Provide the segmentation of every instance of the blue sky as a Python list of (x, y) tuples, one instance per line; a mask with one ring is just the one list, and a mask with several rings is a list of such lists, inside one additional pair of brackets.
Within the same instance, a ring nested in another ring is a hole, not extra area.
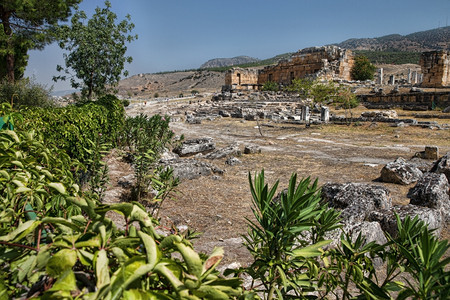
[[(140, 38), (129, 45), (127, 54), (133, 56), (134, 62), (126, 67), (130, 75), (155, 72), (196, 68), (209, 59), (245, 55), (263, 59), (283, 53), (296, 51), (303, 48), (340, 42), (350, 38), (377, 37), (394, 33), (407, 34), (448, 25), (450, 12), (450, 0), (407, 0), (344, 0), (340, 1), (332, 0), (230, 0), (226, 1), (208, 0), (110, 0), (113, 10), (121, 21), (126, 14), (130, 14), (133, 22), (136, 26), (134, 31)], [(62, 51), (54, 44), (46, 47), (41, 51), (31, 51), (26, 76), (34, 77), (36, 81), (54, 87), (54, 91), (70, 89), (69, 82), (55, 83), (50, 80), (56, 73), (56, 64), (63, 64)], [(79, 7), (91, 15), (97, 6), (103, 6), (104, 0), (84, 0)]]

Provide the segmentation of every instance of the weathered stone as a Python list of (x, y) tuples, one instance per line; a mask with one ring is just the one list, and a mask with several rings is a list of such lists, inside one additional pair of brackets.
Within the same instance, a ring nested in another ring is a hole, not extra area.
[(193, 159), (180, 159), (178, 160), (166, 161), (165, 165), (173, 168), (174, 177), (178, 177), (181, 180), (187, 180), (194, 179), (198, 178), (202, 176), (208, 176), (213, 174), (217, 174), (221, 175), (225, 172), (223, 170), (211, 164)]
[(226, 161), (225, 163), (228, 165), (232, 166), (242, 164), (242, 163), (238, 158), (234, 157), (229, 157)]
[(421, 206), (425, 206), (431, 208), (441, 210), (443, 214), (446, 221), (450, 221), (450, 209), (449, 188), (449, 184), (447, 179), (444, 174), (434, 173), (425, 173), (422, 177), (417, 183), (414, 188), (412, 188), (408, 194), (408, 197), (411, 199), (410, 204)]
[(434, 165), (431, 170), (431, 172), (442, 173), (446, 176), (448, 181), (450, 181), (450, 152), (447, 152), (444, 156), (439, 159)]
[(191, 124), (201, 124), (201, 119), (199, 118), (187, 118), (186, 121), (186, 123)]
[(228, 111), (224, 110), (220, 110), (219, 113), (220, 116), (225, 117), (231, 117), (231, 115)]
[(371, 222), (363, 221), (365, 222), (358, 223), (350, 229), (351, 231), (351, 236), (353, 241), (355, 241), (360, 233), (366, 240), (366, 244), (371, 242), (373, 241), (381, 245), (386, 243), (387, 241), (384, 232), (381, 227), (381, 225), (377, 222)]
[(385, 111), (366, 111), (361, 113), (361, 117), (364, 118), (370, 119), (374, 121), (386, 119), (394, 119), (398, 118), (397, 112), (394, 110), (389, 110)]
[(427, 87), (444, 87), (450, 85), (450, 78), (449, 74), (450, 70), (450, 52), (443, 50), (438, 51), (422, 52), (420, 60), (421, 69), (423, 74), (423, 80), (420, 86)]
[(254, 154), (261, 153), (261, 148), (259, 146), (255, 145), (246, 145), (244, 149), (244, 154)]
[(405, 159), (400, 157), (393, 162), (388, 163), (381, 171), (380, 180), (384, 182), (400, 184), (407, 185), (417, 181), (421, 177), (423, 173), (415, 166), (413, 164), (407, 163)]
[(240, 156), (243, 154), (239, 148), (239, 145), (235, 143), (227, 147), (220, 149), (218, 149), (206, 155), (205, 158), (210, 159), (218, 159), (226, 157), (231, 155)]
[(215, 148), (215, 143), (212, 138), (200, 138), (198, 139), (186, 140), (179, 146), (172, 151), (182, 157), (184, 156), (188, 156), (200, 153), (207, 153), (213, 151)]
[(442, 112), (445, 113), (450, 113), (450, 106), (446, 107), (445, 110), (444, 108)]
[(370, 212), (368, 216), (368, 221), (376, 222), (380, 223), (382, 229), (391, 235), (391, 236), (396, 237), (398, 233), (398, 229), (395, 214), (399, 214), (400, 220), (404, 220), (408, 216), (412, 218), (417, 217), (428, 225), (429, 229), (435, 229), (435, 234), (439, 236), (442, 228), (443, 222), (442, 216), (440, 211), (436, 209), (432, 209), (427, 207), (422, 207), (409, 204), (410, 205), (403, 205), (393, 206), (393, 208), (389, 210), (378, 210)]
[(432, 168), (434, 164), (434, 162), (426, 159), (423, 159), (421, 155), (422, 152), (419, 152), (418, 155), (410, 159), (408, 162), (418, 168), (423, 173), (429, 172)]
[(359, 183), (347, 183), (343, 184), (327, 183), (322, 188), (322, 199), (328, 202), (331, 207), (342, 210), (341, 217), (345, 220), (344, 222), (352, 222), (364, 221), (370, 212), (376, 209), (388, 209), (392, 206), (392, 201), (389, 190), (385, 187), (374, 185)]

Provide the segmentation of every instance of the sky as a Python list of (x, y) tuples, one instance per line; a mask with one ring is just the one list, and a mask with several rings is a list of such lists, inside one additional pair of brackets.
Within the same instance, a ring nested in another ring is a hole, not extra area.
[[(118, 16), (118, 20), (123, 20), (128, 13), (136, 27), (133, 32), (139, 38), (128, 45), (127, 55), (133, 56), (133, 62), (125, 67), (131, 75), (197, 68), (209, 59), (218, 58), (228, 58), (243, 55), (264, 59), (288, 52), (294, 52), (304, 48), (342, 42), (350, 38), (373, 38), (395, 33), (404, 35), (445, 26), (449, 24), (450, 8), (450, 0), (312, 0), (167, 0), (110, 0), (113, 10)], [(40, 51), (34, 50), (29, 52), (29, 61), (25, 75), (57, 91), (70, 89), (69, 82), (53, 82), (52, 77), (58, 74), (56, 64), (64, 65), (63, 52), (56, 44), (50, 44)], [(80, 5), (80, 9), (91, 15), (97, 6), (104, 7), (104, 0), (84, 0)]]

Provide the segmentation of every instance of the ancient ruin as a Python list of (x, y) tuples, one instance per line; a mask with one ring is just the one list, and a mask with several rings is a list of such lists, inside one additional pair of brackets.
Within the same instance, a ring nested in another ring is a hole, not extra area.
[(309, 77), (330, 80), (351, 80), (350, 73), (354, 63), (353, 55), (351, 51), (334, 46), (323, 46), (303, 49), (292, 55), (291, 59), (282, 61), (273, 66), (268, 66), (263, 69), (250, 69), (234, 68), (228, 71), (225, 77), (225, 83), (224, 90), (258, 90), (265, 82), (275, 82), (281, 85), (288, 85), (295, 79)]
[(423, 81), (421, 85), (423, 87), (450, 87), (450, 52), (444, 51), (432, 51), (422, 53), (420, 60), (421, 69), (424, 76)]

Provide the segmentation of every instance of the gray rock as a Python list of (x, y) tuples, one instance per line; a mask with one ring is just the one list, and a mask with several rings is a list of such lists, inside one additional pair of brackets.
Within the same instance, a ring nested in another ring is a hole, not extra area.
[(442, 173), (446, 176), (448, 181), (450, 181), (450, 152), (447, 152), (444, 156), (439, 159), (434, 165), (431, 170), (431, 172)]
[(218, 159), (226, 157), (231, 155), (240, 156), (243, 154), (239, 148), (239, 145), (235, 143), (227, 147), (220, 149), (218, 149), (206, 155), (205, 158), (210, 159)]
[(193, 155), (200, 153), (204, 154), (213, 151), (215, 148), (215, 143), (212, 138), (198, 138), (200, 139), (185, 140), (180, 146), (176, 148), (172, 151), (182, 157), (184, 156), (188, 156)]
[(134, 174), (131, 174), (124, 176), (118, 179), (118, 185), (123, 186), (121, 187), (127, 188), (133, 185), (134, 179)]
[(423, 173), (414, 165), (407, 162), (401, 157), (393, 162), (388, 163), (381, 171), (380, 180), (384, 182), (400, 184), (407, 185), (417, 181), (421, 177)]
[(244, 149), (244, 154), (252, 154), (261, 153), (261, 148), (259, 146), (255, 145), (246, 145)]
[(444, 174), (432, 173), (426, 173), (417, 183), (414, 188), (409, 191), (408, 196), (411, 199), (410, 204), (432, 208), (436, 209), (441, 210), (445, 220), (448, 222), (450, 221), (450, 209), (449, 188), (449, 184), (447, 179)]
[(443, 225), (443, 221), (441, 213), (439, 210), (426, 207), (422, 207), (414, 205), (408, 204), (410, 205), (401, 205), (395, 206), (390, 210), (379, 210), (370, 212), (368, 217), (368, 221), (376, 222), (380, 223), (381, 228), (392, 236), (396, 237), (398, 233), (398, 229), (395, 214), (398, 214), (402, 222), (408, 215), (412, 218), (417, 217), (428, 225), (429, 229), (435, 229), (435, 235), (439, 237)]
[(429, 160), (418, 157), (413, 157), (413, 158), (408, 161), (408, 162), (416, 167), (421, 171), (424, 173), (429, 172), (432, 168), (434, 164), (434, 162)]
[(201, 124), (201, 119), (199, 118), (187, 118), (186, 121), (186, 123), (191, 124)]
[(354, 242), (357, 238), (359, 234), (366, 238), (366, 244), (375, 241), (376, 243), (381, 245), (386, 243), (387, 241), (383, 230), (378, 222), (369, 222), (365, 221), (360, 223), (359, 223), (352, 227), (350, 232), (351, 234), (352, 239)]
[(343, 184), (327, 183), (322, 187), (322, 199), (330, 204), (328, 206), (342, 210), (341, 216), (347, 224), (347, 222), (353, 223), (356, 222), (364, 221), (370, 212), (377, 209), (390, 209), (392, 205), (392, 201), (389, 190), (385, 187), (367, 184), (357, 183), (347, 183)]
[(224, 110), (220, 110), (219, 113), (220, 116), (225, 117), (231, 117), (231, 115), (228, 111)]
[(450, 106), (446, 107), (445, 110), (444, 108), (442, 112), (445, 113), (450, 113)]
[(215, 174), (223, 175), (224, 171), (216, 166), (208, 163), (199, 161), (194, 159), (180, 159), (178, 160), (174, 160), (166, 162), (166, 166), (172, 167), (174, 171), (174, 177), (178, 177), (181, 180), (187, 180), (194, 179), (198, 178), (202, 176), (207, 176)]
[(232, 166), (238, 165), (243, 163), (237, 158), (235, 157), (230, 157), (226, 160), (225, 164)]

